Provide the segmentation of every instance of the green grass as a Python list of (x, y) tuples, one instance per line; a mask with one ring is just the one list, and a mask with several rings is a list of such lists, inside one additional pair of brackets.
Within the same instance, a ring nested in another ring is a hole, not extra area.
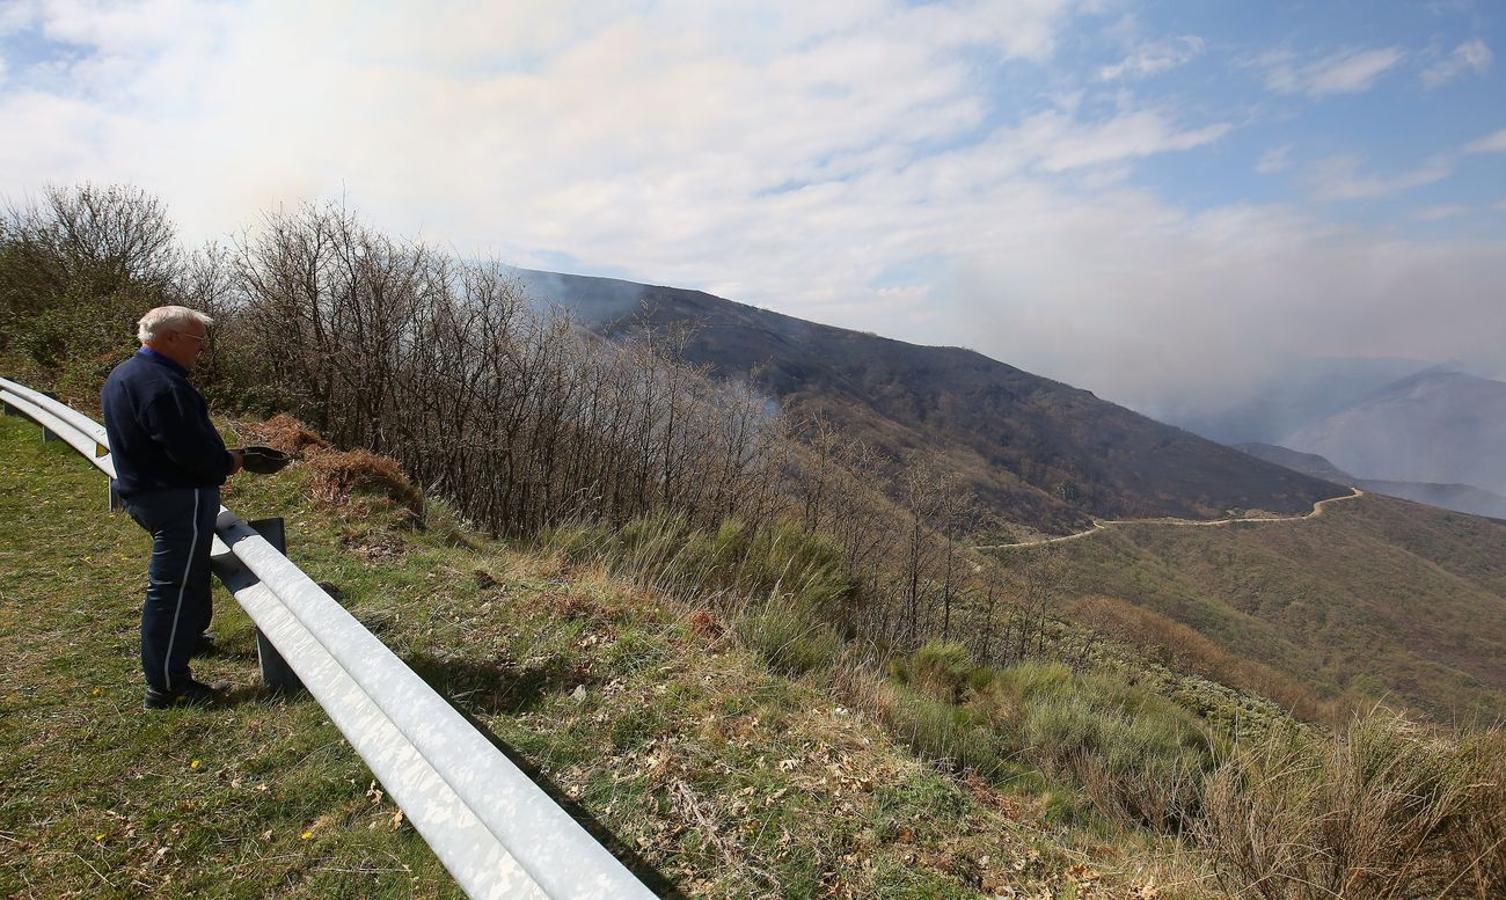
[(870, 705), (920, 755), (1045, 798), (1055, 821), (1111, 829), (1113, 824), (1146, 827), (1159, 832), (1179, 832), (1197, 813), (1204, 775), (1212, 769), (1223, 741), (1216, 729), (1168, 698), (1110, 671), (1077, 673), (1058, 663), (1022, 662), (997, 670), (973, 666), (959, 645), (930, 643), (907, 657), (891, 660), (889, 681), (858, 682)]
[[(234, 481), (225, 502), (246, 518), (281, 514), (289, 525), (290, 555), (443, 694), (497, 736), (520, 762), (657, 888), (699, 896), (966, 896), (1005, 885), (1040, 894), (1089, 870), (1120, 891), (1183, 870), (1140, 837), (1064, 827), (1037, 790), (952, 779), (899, 747), (879, 722), (839, 704), (829, 668), (774, 665), (730, 623), (710, 628), (685, 601), (558, 554), (506, 547), (471, 532), (435, 503), (425, 531), (406, 530), (391, 502), (367, 496), (335, 510), (308, 502), (310, 473), (297, 466), (273, 478)], [(123, 515), (104, 512), (104, 480), (64, 445), (42, 445), (34, 425), (3, 418), (0, 428), (0, 702), (0, 895), (455, 896), (456, 887), (313, 701), (271, 701), (256, 688), (253, 630), (232, 599), (216, 588), (217, 655), (195, 663), (197, 673), (231, 681), (235, 702), (211, 710), (142, 711), (136, 628), (149, 539)]]
[(142, 712), (139, 660), (139, 606), (150, 539), (122, 514), (106, 514), (103, 479), (62, 443), (42, 444), (34, 426), (10, 417), (0, 422), (0, 644), (6, 647), (0, 672), (0, 893), (120, 895), (148, 892), (250, 896), (281, 892), (297, 896), (453, 896), (457, 891), (421, 839), (406, 825), (393, 827), (394, 806), (367, 796), (372, 777), (313, 701), (271, 702), (256, 689), (253, 630), (232, 599), (217, 586), (215, 629), (223, 644), (219, 655), (194, 663), (197, 673), (233, 681), (236, 703), (227, 709)]

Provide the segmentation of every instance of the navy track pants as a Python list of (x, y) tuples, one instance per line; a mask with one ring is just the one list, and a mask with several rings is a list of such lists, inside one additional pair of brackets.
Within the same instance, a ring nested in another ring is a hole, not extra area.
[(220, 496), (219, 487), (203, 488), (148, 491), (122, 499), (128, 514), (154, 538), (141, 625), (141, 656), (147, 686), (164, 692), (180, 691), (190, 676), (189, 659), (208, 627), (212, 616), (210, 554)]

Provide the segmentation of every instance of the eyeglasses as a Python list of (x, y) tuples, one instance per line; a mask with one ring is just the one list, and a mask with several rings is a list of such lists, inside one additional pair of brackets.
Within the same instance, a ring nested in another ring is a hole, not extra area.
[(182, 331), (177, 331), (173, 334), (198, 341), (201, 345), (207, 341), (207, 335), (196, 335)]

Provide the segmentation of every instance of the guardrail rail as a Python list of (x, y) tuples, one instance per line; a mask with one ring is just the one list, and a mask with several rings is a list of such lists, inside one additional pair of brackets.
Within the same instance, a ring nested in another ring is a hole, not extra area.
[[(222, 505), (212, 552), (214, 571), (374, 774), (468, 896), (481, 898), (629, 898), (654, 896), (634, 875), (400, 659), (264, 537)], [(28, 417), (71, 446), (112, 480), (116, 473), (103, 426), (50, 396), (0, 377), (0, 403)]]

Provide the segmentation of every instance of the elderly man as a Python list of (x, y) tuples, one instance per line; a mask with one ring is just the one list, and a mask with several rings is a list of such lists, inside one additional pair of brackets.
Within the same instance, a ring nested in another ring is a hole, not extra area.
[(149, 710), (213, 701), (219, 690), (192, 678), (188, 658), (201, 641), (211, 616), (209, 555), (219, 503), (219, 487), (242, 466), (241, 454), (227, 449), (209, 419), (205, 400), (188, 380), (206, 341), (210, 317), (183, 306), (165, 306), (148, 311), (137, 324), (141, 350), (110, 372), (100, 399), (117, 476), (116, 491), (132, 518), (153, 536), (141, 628), (141, 656), (147, 686), (144, 705)]

